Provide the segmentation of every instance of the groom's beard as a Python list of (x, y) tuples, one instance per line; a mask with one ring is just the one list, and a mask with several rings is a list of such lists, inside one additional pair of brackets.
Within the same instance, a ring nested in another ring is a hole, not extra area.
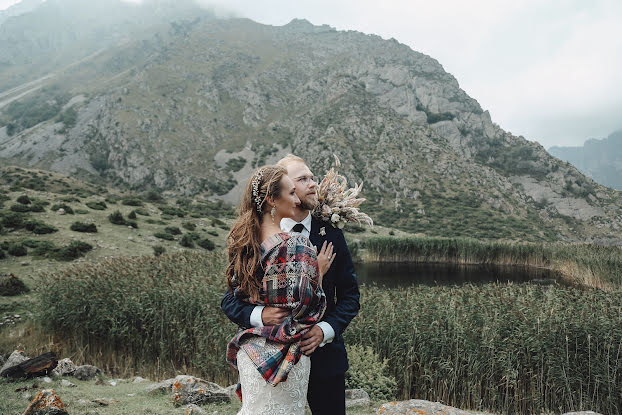
[(306, 198), (302, 199), (301, 199), (299, 207), (302, 210), (307, 210), (311, 211), (315, 209), (317, 207), (318, 203), (317, 196), (307, 196)]

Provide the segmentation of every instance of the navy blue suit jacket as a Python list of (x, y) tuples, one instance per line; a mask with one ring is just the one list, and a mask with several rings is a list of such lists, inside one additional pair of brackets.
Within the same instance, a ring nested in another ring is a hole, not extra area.
[[(329, 323), (335, 332), (335, 336), (332, 342), (316, 349), (311, 356), (311, 377), (326, 377), (345, 373), (348, 368), (348, 362), (342, 334), (350, 322), (357, 314), (360, 307), (359, 302), (360, 295), (356, 276), (351, 256), (342, 231), (332, 227), (329, 223), (320, 221), (313, 216), (311, 224), (310, 240), (319, 250), (324, 241), (332, 242), (334, 251), (337, 255), (328, 272), (324, 275), (322, 284), (327, 300), (327, 308), (322, 321)], [(255, 306), (240, 300), (228, 291), (224, 296), (221, 303), (221, 308), (228, 318), (243, 328), (250, 328), (250, 316)], [(320, 230), (323, 226), (326, 235), (320, 235)]]

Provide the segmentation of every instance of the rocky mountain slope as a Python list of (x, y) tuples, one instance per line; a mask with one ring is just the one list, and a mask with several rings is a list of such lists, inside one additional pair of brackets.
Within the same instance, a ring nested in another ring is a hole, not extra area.
[(353, 182), (364, 182), (365, 208), (378, 223), (428, 235), (467, 236), (489, 239), (526, 240), (595, 240), (607, 243), (619, 242), (622, 223), (621, 193), (599, 185), (568, 164), (551, 157), (539, 144), (511, 135), (496, 125), (476, 101), (461, 90), (456, 79), (433, 58), (414, 51), (399, 42), (357, 32), (343, 32), (297, 19), (282, 27), (265, 26), (245, 19), (220, 20), (205, 15), (170, 23), (165, 29), (156, 26), (151, 35), (113, 47), (62, 72), (42, 89), (4, 107), (0, 120), (0, 156), (6, 163), (48, 169), (139, 189), (153, 188), (185, 195), (199, 194), (236, 202), (241, 186), (254, 167), (277, 159), (289, 151), (304, 157), (317, 174), (328, 170), (336, 153), (342, 161), (341, 171)]
[(583, 146), (577, 147), (562, 147), (556, 146), (549, 149), (549, 152), (554, 156), (570, 163), (577, 167), (580, 171), (594, 179), (598, 183), (618, 190), (622, 190), (622, 130), (611, 134), (606, 138), (601, 140), (595, 139), (590, 139), (585, 142)]

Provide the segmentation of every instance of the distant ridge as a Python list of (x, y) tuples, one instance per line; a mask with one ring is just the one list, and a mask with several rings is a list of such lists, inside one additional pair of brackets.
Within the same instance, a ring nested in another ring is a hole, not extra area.
[(588, 139), (583, 146), (573, 147), (567, 147), (555, 146), (550, 148), (549, 151), (553, 156), (572, 164), (582, 172), (601, 184), (618, 190), (622, 190), (622, 130), (610, 134), (606, 139)]

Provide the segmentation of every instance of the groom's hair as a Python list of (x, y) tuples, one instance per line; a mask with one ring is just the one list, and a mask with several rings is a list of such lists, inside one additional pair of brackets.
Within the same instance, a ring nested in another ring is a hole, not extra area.
[(282, 167), (287, 168), (288, 165), (293, 162), (301, 162), (305, 164), (306, 164), (305, 160), (300, 157), (297, 156), (290, 153), (285, 156), (279, 160), (276, 164), (277, 165)]

